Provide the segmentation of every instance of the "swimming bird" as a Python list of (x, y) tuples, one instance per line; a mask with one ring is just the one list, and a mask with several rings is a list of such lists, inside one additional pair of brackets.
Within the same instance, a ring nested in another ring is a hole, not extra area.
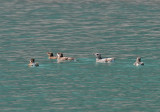
[(64, 58), (63, 53), (57, 53), (57, 60), (60, 61), (64, 61), (69, 60), (70, 61), (75, 59), (76, 58), (70, 57), (65, 57)]
[(144, 65), (143, 61), (142, 63), (141, 61), (141, 57), (137, 57), (136, 61), (133, 65), (137, 66), (142, 65)]
[(28, 66), (31, 66), (36, 67), (40, 65), (36, 62), (35, 64), (35, 59), (31, 58), (30, 60), (30, 64), (29, 62)]
[(103, 63), (108, 62), (112, 62), (116, 59), (112, 58), (102, 58), (100, 53), (95, 53), (96, 58), (96, 62), (100, 62)]
[(52, 52), (47, 52), (48, 56), (48, 59), (57, 59), (57, 56), (54, 56)]

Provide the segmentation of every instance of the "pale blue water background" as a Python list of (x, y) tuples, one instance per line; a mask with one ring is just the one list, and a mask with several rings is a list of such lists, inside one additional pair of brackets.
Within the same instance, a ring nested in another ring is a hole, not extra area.
[[(0, 3), (0, 112), (160, 112), (160, 27), (160, 1), (156, 0), (71, 0), (1, 0)], [(49, 60), (46, 53), (50, 51), (55, 53), (62, 52), (66, 56), (76, 57), (77, 61), (57, 64), (55, 60)], [(115, 57), (116, 59), (115, 63), (106, 63), (96, 64), (94, 55), (92, 55), (97, 52), (102, 53), (102, 57)], [(135, 67), (133, 64), (137, 56), (141, 56), (145, 66), (141, 67)], [(35, 58), (40, 65), (39, 67), (27, 67), (30, 58)]]

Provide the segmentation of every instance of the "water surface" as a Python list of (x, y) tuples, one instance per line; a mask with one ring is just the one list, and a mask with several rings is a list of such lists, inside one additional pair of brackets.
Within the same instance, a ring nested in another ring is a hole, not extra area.
[[(160, 60), (159, 56), (160, 30), (160, 2), (155, 0), (143, 0), (139, 1), (121, 0), (118, 1), (102, 0), (97, 1), (93, 0), (83, 0), (79, 1), (69, 0), (39, 0), (35, 1), (29, 0), (6, 0), (4, 1), (0, 1), (0, 56), (0, 85), (0, 111), (3, 112), (73, 112), (160, 112), (160, 106), (159, 96), (160, 90), (160, 79), (159, 72)], [(62, 63), (57, 63), (56, 60), (49, 60), (47, 56), (46, 52), (52, 52), (56, 55), (57, 52), (63, 52), (65, 56), (75, 57), (77, 61)], [(95, 52), (102, 53), (102, 57), (115, 57), (116, 61), (113, 63), (96, 63), (93, 53), (97, 53)], [(145, 66), (139, 67), (132, 66), (137, 56), (141, 56)], [(30, 58), (35, 58), (40, 65), (39, 67), (28, 67), (27, 65), (29, 62)]]

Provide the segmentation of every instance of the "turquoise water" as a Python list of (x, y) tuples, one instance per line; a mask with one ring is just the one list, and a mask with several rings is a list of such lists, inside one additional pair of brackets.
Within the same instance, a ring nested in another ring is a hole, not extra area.
[[(160, 2), (155, 0), (140, 0), (142, 1), (130, 0), (78, 0), (23, 0), (0, 0), (0, 78), (0, 112), (159, 112), (160, 110), (160, 72), (159, 68), (160, 64), (160, 12)], [(56, 60), (49, 60), (46, 52), (52, 52), (55, 54), (58, 52), (63, 52), (65, 56), (75, 57), (77, 61), (62, 63), (57, 63)], [(96, 63), (93, 53), (97, 53), (95, 52), (102, 53), (102, 57), (115, 57), (116, 61), (113, 63)], [(133, 64), (137, 56), (141, 56), (145, 65), (141, 67), (135, 67)], [(40, 65), (39, 67), (28, 67), (28, 65), (30, 58), (35, 58)]]

